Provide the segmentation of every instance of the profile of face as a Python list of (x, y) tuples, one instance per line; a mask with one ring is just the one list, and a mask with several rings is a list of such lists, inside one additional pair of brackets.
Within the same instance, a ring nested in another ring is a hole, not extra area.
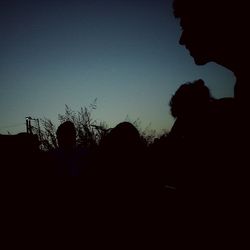
[(188, 51), (189, 51), (191, 56), (193, 57), (196, 64), (199, 65), (203, 65), (209, 62), (214, 60), (214, 55), (216, 51), (217, 42), (216, 44), (214, 40), (217, 38), (212, 33), (211, 35), (209, 28), (202, 24), (196, 20), (180, 18), (180, 25), (182, 29), (182, 32), (179, 40), (179, 44), (185, 46)]
[(249, 51), (249, 41), (246, 30), (249, 30), (247, 25), (248, 9), (243, 2), (235, 3), (234, 1), (222, 0), (173, 0), (173, 8), (175, 17), (179, 19), (182, 32), (179, 42), (180, 44), (185, 46), (197, 65), (203, 65), (209, 62), (214, 62), (230, 69), (235, 69), (235, 62), (242, 61), (242, 57), (246, 57), (246, 50)]

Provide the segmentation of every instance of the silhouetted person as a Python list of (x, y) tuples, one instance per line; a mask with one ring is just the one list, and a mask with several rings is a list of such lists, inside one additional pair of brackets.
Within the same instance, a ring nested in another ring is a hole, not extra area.
[[(203, 193), (202, 197), (205, 204), (204, 208), (210, 208), (207, 218), (213, 222), (216, 228), (222, 228), (218, 231), (223, 231), (226, 229), (225, 225), (233, 224), (239, 215), (243, 214), (244, 206), (244, 199), (238, 199), (242, 192), (250, 189), (245, 186), (248, 182), (248, 173), (247, 169), (249, 165), (248, 148), (246, 145), (249, 141), (249, 112), (250, 102), (249, 93), (250, 93), (248, 60), (250, 55), (249, 50), (249, 36), (248, 32), (249, 28), (249, 9), (247, 1), (207, 0), (174, 0), (173, 3), (175, 17), (180, 18), (180, 24), (182, 28), (182, 34), (179, 42), (187, 48), (197, 65), (204, 65), (210, 62), (214, 62), (223, 66), (232, 71), (236, 78), (234, 93), (235, 100), (231, 99), (229, 100), (225, 99), (219, 100), (215, 103), (214, 112), (217, 116), (219, 123), (214, 126), (215, 136), (214, 147), (211, 147), (211, 151), (206, 160), (213, 169), (217, 168), (219, 172), (207, 171), (206, 176), (209, 176), (211, 185), (205, 196), (204, 191), (204, 187), (197, 186)], [(235, 236), (235, 228), (243, 227), (239, 225), (229, 226), (231, 233), (234, 232), (231, 236)], [(203, 223), (209, 227), (209, 224)]]
[(124, 188), (128, 188), (132, 185), (136, 184), (140, 185), (144, 178), (145, 178), (143, 170), (143, 161), (144, 163), (143, 154), (145, 149), (141, 139), (139, 131), (135, 127), (134, 125), (128, 122), (122, 122), (112, 129), (103, 141), (100, 146), (100, 153), (98, 161), (99, 165), (98, 168), (99, 172), (98, 174), (101, 179), (100, 181), (109, 185), (112, 183), (119, 186)]
[[(235, 123), (232, 119), (235, 114), (235, 102), (233, 98), (226, 98), (216, 99), (212, 97), (208, 88), (202, 80), (197, 80), (191, 83), (185, 83), (180, 86), (172, 97), (170, 101), (171, 114), (176, 120), (168, 136), (168, 140), (171, 141), (173, 146), (177, 148), (176, 153), (185, 154), (184, 164), (179, 165), (189, 166), (185, 169), (189, 172), (190, 166), (192, 166), (194, 171), (193, 176), (197, 175), (199, 181), (199, 175), (201, 173), (200, 180), (204, 185), (208, 183), (204, 180), (209, 179), (214, 181), (215, 186), (219, 187), (220, 183), (223, 183), (223, 177), (235, 169), (229, 166), (234, 163), (234, 157), (230, 157), (235, 154), (235, 137), (233, 130)], [(203, 175), (206, 171), (207, 176)], [(181, 162), (184, 159), (179, 158)], [(199, 183), (193, 180), (196, 184)], [(186, 177), (189, 175), (186, 173)]]
[(180, 86), (172, 97), (170, 101), (171, 114), (176, 120), (174, 124), (170, 133), (173, 136), (179, 137), (179, 139), (188, 140), (194, 141), (195, 139), (200, 140), (208, 133), (207, 128), (207, 118), (212, 98), (210, 94), (209, 89), (205, 85), (202, 79), (195, 81), (191, 83), (185, 83)]
[[(232, 115), (231, 121), (228, 125), (229, 127), (233, 121), (235, 124), (230, 128), (234, 131), (234, 136), (235, 144), (245, 144), (249, 139), (249, 114), (250, 100), (249, 95), (250, 91), (248, 62), (247, 62), (250, 55), (249, 50), (249, 37), (247, 32), (248, 28), (248, 12), (247, 1), (207, 0), (202, 1), (196, 0), (174, 0), (173, 4), (175, 16), (180, 19), (180, 24), (182, 28), (182, 34), (179, 42), (187, 48), (197, 65), (203, 65), (210, 62), (215, 62), (225, 67), (233, 72), (236, 78), (236, 82), (234, 91), (235, 101), (234, 106), (231, 111)], [(243, 146), (241, 149), (243, 155), (238, 157), (238, 160), (247, 154)], [(241, 141), (244, 137), (245, 142)]]
[[(249, 115), (250, 100), (249, 96), (250, 90), (248, 68), (247, 62), (249, 57), (249, 37), (247, 33), (248, 28), (248, 8), (246, 5), (247, 1), (206, 0), (202, 1), (194, 0), (174, 0), (173, 4), (175, 17), (180, 18), (180, 24), (183, 30), (180, 40), (180, 44), (184, 45), (189, 50), (197, 65), (203, 65), (210, 62), (215, 62), (231, 70), (236, 75), (235, 96), (235, 101), (231, 100), (230, 103), (224, 100), (218, 101), (213, 111), (218, 114), (217, 116), (219, 120), (217, 130), (218, 139), (215, 144), (220, 145), (221, 157), (218, 153), (218, 160), (222, 162), (224, 157), (224, 165), (229, 164), (243, 168), (237, 172), (247, 171), (243, 169), (249, 160), (247, 156), (248, 152), (246, 145), (249, 140)], [(225, 131), (231, 131), (231, 134), (226, 139)], [(220, 133), (226, 141), (223, 143), (219, 137)]]
[(74, 124), (70, 121), (66, 121), (59, 126), (56, 133), (58, 144), (58, 148), (51, 152), (51, 163), (53, 174), (60, 177), (60, 176), (64, 177), (69, 176), (81, 176), (86, 168), (87, 161), (86, 160), (87, 154), (86, 149), (78, 148), (76, 144), (76, 130)]
[(249, 56), (248, 13), (247, 1), (208, 0), (174, 0), (173, 4), (175, 17), (180, 18), (180, 24), (182, 28), (182, 34), (180, 38), (180, 44), (185, 46), (189, 51), (194, 60), (197, 65), (203, 65), (210, 62), (214, 62), (226, 67), (235, 74), (237, 81), (235, 87), (235, 99), (242, 105), (249, 104), (249, 92), (250, 88), (248, 83), (249, 75), (248, 62)]
[[(148, 156), (138, 130), (134, 125), (128, 122), (121, 122), (111, 130), (100, 146), (99, 163), (97, 171), (97, 176), (99, 189), (105, 198), (105, 204), (109, 205), (115, 203), (115, 206), (112, 205), (113, 214), (110, 218), (115, 214), (115, 221), (122, 225), (126, 225), (128, 221), (132, 223), (133, 227), (139, 226), (140, 230), (151, 230), (156, 227), (166, 226), (166, 222), (170, 226), (170, 221), (169, 217), (173, 217), (172, 211), (173, 207), (173, 197), (166, 197), (165, 193), (159, 188), (158, 183), (151, 182), (153, 171), (148, 166)], [(149, 166), (153, 169), (155, 165)]]
[(27, 177), (36, 176), (41, 174), (41, 170), (43, 166), (41, 150), (40, 152), (39, 147), (39, 141), (37, 135), (30, 134), (24, 133), (20, 133), (15, 135), (0, 135), (0, 142), (1, 162), (2, 172), (15, 176), (23, 177)]
[(207, 86), (205, 86), (204, 81), (200, 79), (193, 82), (188, 82), (181, 85), (172, 97), (169, 104), (170, 106), (172, 116), (176, 119), (174, 124), (166, 139), (167, 143), (166, 145), (169, 155), (169, 160), (175, 167), (175, 172), (178, 173), (178, 185), (186, 186), (192, 184), (197, 185), (199, 178), (204, 182), (205, 180), (202, 172), (207, 170), (207, 159), (213, 145), (214, 139), (213, 124), (216, 122), (211, 111), (212, 104), (214, 101)]

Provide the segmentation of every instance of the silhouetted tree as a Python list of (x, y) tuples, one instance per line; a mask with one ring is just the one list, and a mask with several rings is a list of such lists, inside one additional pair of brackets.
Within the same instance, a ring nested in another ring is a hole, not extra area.
[(40, 135), (41, 133), (41, 149), (47, 151), (51, 150), (52, 149), (57, 147), (56, 132), (56, 128), (52, 121), (50, 119), (46, 118), (42, 119), (40, 119), (41, 121), (42, 129)]
[[(99, 144), (106, 136), (111, 129), (105, 122), (99, 122), (92, 117), (93, 113), (97, 106), (97, 98), (87, 107), (81, 107), (79, 111), (75, 111), (71, 109), (68, 105), (65, 105), (65, 110), (64, 114), (59, 114), (58, 118), (60, 125), (66, 121), (72, 121), (76, 129), (76, 142), (78, 146), (83, 145), (89, 149), (96, 148)], [(58, 147), (56, 137), (56, 127), (50, 119), (44, 118), (45, 119), (40, 119), (41, 123), (41, 130), (40, 134), (41, 140), (41, 148), (46, 151), (53, 149)], [(156, 131), (150, 128), (150, 124), (146, 128), (142, 128), (140, 118), (132, 121), (127, 116), (125, 120), (132, 123), (136, 127), (140, 133), (141, 139), (146, 146), (153, 142), (156, 136)]]
[[(58, 117), (60, 124), (64, 123), (66, 121), (72, 121), (76, 129), (76, 141), (77, 145), (83, 145), (88, 148), (96, 147), (101, 139), (104, 137), (108, 129), (108, 128), (105, 122), (98, 122), (92, 118), (92, 113), (96, 108), (96, 98), (94, 102), (87, 107), (81, 108), (80, 111), (75, 111), (71, 109), (68, 105), (65, 105), (65, 114), (59, 114)], [(47, 151), (58, 147), (56, 139), (56, 128), (52, 121), (47, 118), (43, 118), (45, 119), (41, 119), (41, 123), (42, 127), (41, 132), (42, 144), (42, 148)]]

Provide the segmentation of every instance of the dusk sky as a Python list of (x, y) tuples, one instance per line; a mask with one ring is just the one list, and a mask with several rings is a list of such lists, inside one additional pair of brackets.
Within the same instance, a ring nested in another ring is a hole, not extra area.
[(97, 98), (97, 108), (93, 114), (93, 118), (99, 121), (104, 121), (110, 126), (114, 126), (128, 117), (132, 121), (140, 119), (142, 128), (149, 126), (159, 132), (164, 129), (169, 130), (173, 123), (168, 104), (171, 97), (182, 83), (202, 78), (210, 89), (213, 96), (218, 97), (233, 96), (234, 76), (231, 72), (220, 66), (213, 63), (202, 66), (196, 66), (188, 51), (178, 43), (181, 31), (178, 20), (174, 18), (172, 10), (172, 0), (18, 0), (0, 0), (0, 133), (5, 134), (9, 132), (16, 133), (25, 131), (25, 117), (30, 116), (36, 118), (48, 118), (56, 122), (59, 113), (63, 114), (66, 104), (76, 111), (81, 107), (88, 106)]

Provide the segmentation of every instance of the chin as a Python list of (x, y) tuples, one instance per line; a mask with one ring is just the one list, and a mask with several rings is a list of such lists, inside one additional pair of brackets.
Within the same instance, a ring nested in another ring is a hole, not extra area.
[(209, 61), (203, 58), (199, 58), (193, 57), (194, 59), (195, 64), (198, 65), (204, 65), (208, 63)]
[(195, 59), (195, 64), (198, 65), (205, 65), (207, 62), (196, 61)]
[(209, 62), (208, 58), (200, 56), (197, 56), (198, 53), (190, 52), (190, 54), (193, 58), (196, 65), (204, 65), (208, 63)]

